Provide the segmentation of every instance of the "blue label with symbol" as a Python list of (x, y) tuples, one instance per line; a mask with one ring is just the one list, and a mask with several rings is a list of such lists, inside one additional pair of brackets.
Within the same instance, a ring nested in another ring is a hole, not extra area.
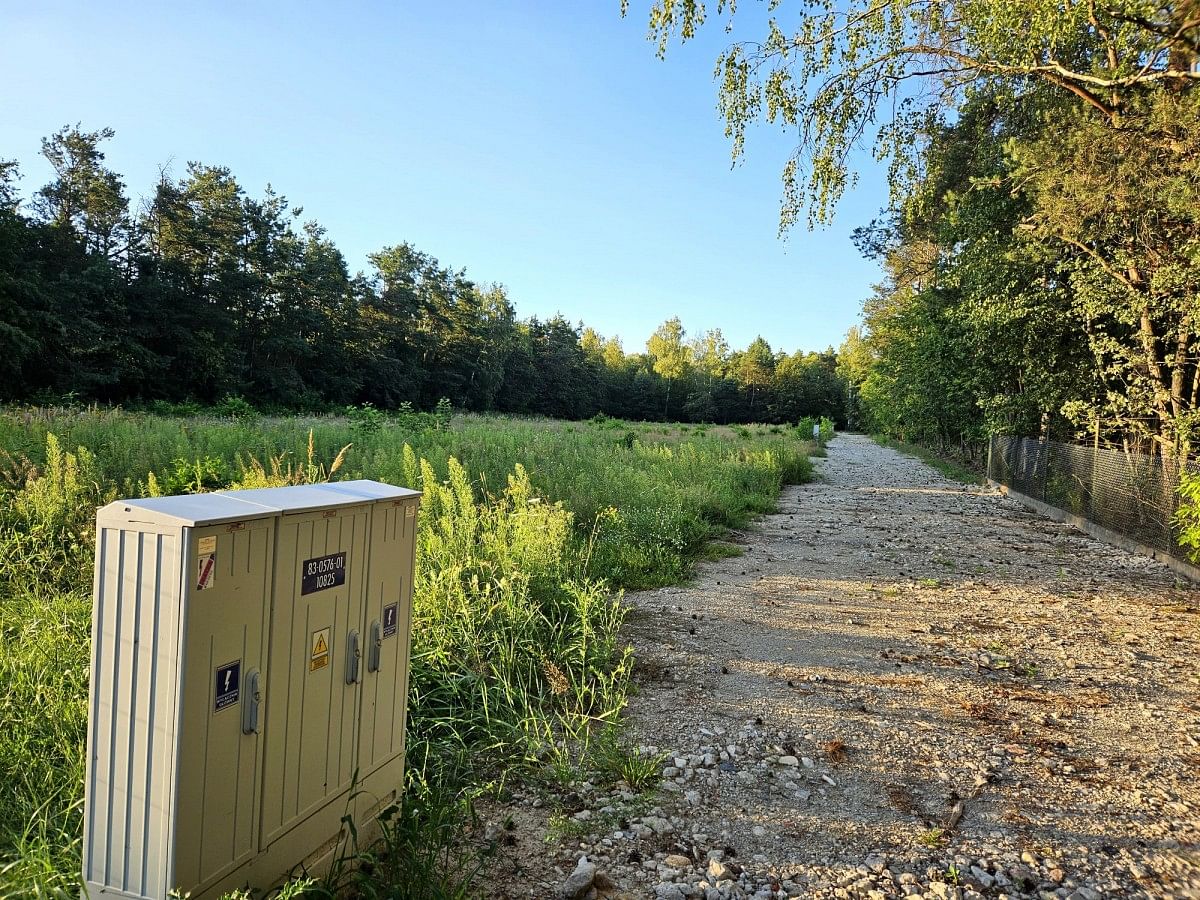
[(238, 660), (218, 667), (215, 672), (215, 694), (214, 711), (219, 711), (238, 703), (240, 694), (240, 665), (242, 661)]
[(383, 607), (383, 637), (386, 638), (396, 634), (398, 625), (398, 604), (391, 604)]

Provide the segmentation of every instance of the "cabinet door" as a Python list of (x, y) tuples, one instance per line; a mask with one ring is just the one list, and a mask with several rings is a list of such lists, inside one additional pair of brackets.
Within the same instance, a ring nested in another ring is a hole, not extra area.
[(255, 855), (258, 847), (257, 818), (258, 781), (261, 759), (260, 735), (244, 731), (246, 706), (253, 703), (252, 676), (266, 667), (266, 639), (275, 519), (265, 519), (242, 524), (209, 526), (185, 531), (190, 551), (183, 578), (186, 637), (176, 811), (175, 862), (172, 887), (197, 892)]
[(270, 632), (270, 662), (265, 703), (262, 838), (263, 847), (303, 822), (313, 831), (336, 830), (345, 806), (334, 801), (350, 789), (357, 764), (356, 737), (364, 662), (353, 673), (354, 639), (360, 653), (364, 650), (363, 614), (369, 506), (363, 505), (282, 516), (279, 526)]
[(418, 498), (405, 499), (380, 502), (374, 507), (368, 580), (366, 622), (366, 660), (359, 755), (361, 775), (365, 778), (387, 763), (400, 759), (400, 767), (391, 773), (394, 784), (368, 784), (370, 789), (399, 790), (405, 737), (414, 545)]

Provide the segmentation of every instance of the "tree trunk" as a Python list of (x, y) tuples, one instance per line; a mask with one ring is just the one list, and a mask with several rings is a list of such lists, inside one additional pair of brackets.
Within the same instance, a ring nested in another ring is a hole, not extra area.
[(1160, 418), (1160, 429), (1170, 418), (1170, 410), (1166, 401), (1169, 396), (1167, 379), (1163, 369), (1158, 337), (1155, 333), (1148, 301), (1141, 310), (1139, 331), (1142, 343), (1147, 372), (1154, 384), (1154, 407)]

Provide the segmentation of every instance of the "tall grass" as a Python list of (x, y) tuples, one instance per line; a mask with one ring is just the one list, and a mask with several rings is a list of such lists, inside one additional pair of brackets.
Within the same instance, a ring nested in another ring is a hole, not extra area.
[(806, 480), (811, 468), (796, 430), (695, 428), (603, 422), (577, 424), (481, 417), (423, 419), (377, 416), (235, 420), (171, 418), (99, 409), (12, 409), (0, 411), (0, 774), (0, 896), (78, 896), (94, 508), (113, 497), (348, 477), (372, 478), (422, 489), (410, 703), (408, 803), (387, 815), (383, 843), (360, 850), (368, 864), (351, 870), (357, 892), (369, 896), (469, 896), (460, 839), (474, 793), (561, 763), (564, 753), (600, 734), (611, 757), (632, 663), (619, 635), (625, 611), (619, 590), (671, 583), (683, 578), (708, 541), (772, 506), (781, 484)]

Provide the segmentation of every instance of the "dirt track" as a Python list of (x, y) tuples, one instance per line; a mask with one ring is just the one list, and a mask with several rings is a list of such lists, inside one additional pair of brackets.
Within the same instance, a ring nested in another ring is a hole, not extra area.
[(499, 878), (511, 896), (553, 897), (581, 853), (599, 867), (599, 896), (661, 897), (894, 896), (1200, 897), (1200, 624), (1196, 591), (1157, 563), (1102, 545), (988, 490), (949, 483), (921, 462), (847, 434), (832, 441), (817, 482), (785, 491), (778, 512), (744, 533), (745, 555), (703, 566), (693, 585), (634, 595), (629, 635), (638, 649), (640, 690), (628, 711), (640, 741), (669, 752), (662, 788), (649, 811), (612, 794), (581, 794), (583, 838), (564, 841), (556, 858), (537, 846), (538, 810), (518, 816), (527, 834)]

